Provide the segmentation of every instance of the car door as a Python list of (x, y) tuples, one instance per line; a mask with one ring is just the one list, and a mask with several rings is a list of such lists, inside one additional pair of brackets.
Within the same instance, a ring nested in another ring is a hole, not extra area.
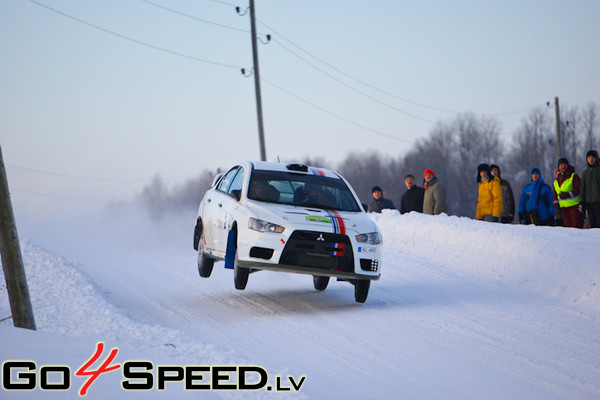
[(224, 256), (224, 247), (221, 243), (223, 239), (221, 237), (223, 229), (221, 228), (224, 223), (223, 202), (225, 198), (229, 196), (227, 192), (235, 176), (238, 172), (240, 166), (235, 166), (226, 173), (215, 188), (211, 192), (205, 203), (204, 221), (204, 235), (205, 233), (208, 248), (218, 252), (222, 252)]
[(216, 204), (215, 213), (216, 219), (214, 227), (215, 231), (214, 237), (215, 239), (215, 250), (225, 253), (227, 246), (227, 241), (230, 230), (237, 215), (240, 205), (239, 200), (244, 182), (245, 174), (244, 166), (240, 166), (235, 173), (226, 177), (231, 179), (228, 185), (220, 187)]
[(218, 227), (219, 232), (214, 236), (218, 239), (217, 250), (225, 252), (226, 250), (228, 235), (233, 223), (236, 219), (240, 205), (239, 201), (241, 194), (245, 176), (245, 168), (241, 166), (233, 178), (229, 186), (224, 191), (223, 195), (219, 200), (217, 206), (219, 209), (217, 212), (219, 216)]

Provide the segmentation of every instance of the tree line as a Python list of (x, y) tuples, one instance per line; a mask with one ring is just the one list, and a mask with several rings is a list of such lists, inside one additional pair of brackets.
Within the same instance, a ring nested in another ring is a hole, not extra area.
[[(475, 115), (471, 113), (460, 114), (449, 120), (438, 122), (425, 138), (418, 140), (407, 154), (394, 157), (384, 155), (375, 151), (349, 153), (337, 166), (320, 157), (288, 160), (331, 169), (339, 172), (350, 182), (363, 203), (371, 203), (371, 188), (376, 185), (382, 187), (386, 197), (400, 207), (400, 199), (405, 190), (404, 181), (406, 174), (413, 174), (418, 186), (422, 186), (424, 169), (432, 169), (447, 189), (448, 214), (474, 218), (477, 200), (476, 168), (480, 163), (497, 164), (501, 167), (502, 178), (510, 182), (517, 200), (522, 188), (530, 181), (530, 170), (537, 166), (542, 172), (542, 177), (549, 185), (553, 182), (558, 159), (556, 152), (556, 122), (553, 114), (541, 107), (532, 110), (521, 122), (508, 141), (502, 138), (500, 121), (492, 117)], [(563, 157), (567, 158), (578, 174), (586, 167), (585, 154), (589, 149), (600, 149), (600, 107), (591, 101), (584, 107), (561, 107), (560, 125)], [(167, 188), (159, 175), (152, 182), (143, 188), (137, 199), (153, 218), (159, 218), (174, 211), (184, 209), (195, 210), (219, 170), (204, 170), (199, 176), (177, 187)]]

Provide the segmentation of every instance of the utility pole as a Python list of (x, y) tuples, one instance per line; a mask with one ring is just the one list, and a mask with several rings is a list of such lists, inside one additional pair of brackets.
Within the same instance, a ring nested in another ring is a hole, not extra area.
[(257, 116), (258, 122), (259, 140), (261, 161), (266, 161), (266, 155), (263, 124), (261, 96), (259, 67), (257, 43), (257, 36), (255, 20), (255, 13), (254, 0), (249, 0), (251, 27), (251, 34), (253, 54), (255, 89), (256, 96)]
[(1, 257), (7, 288), (14, 326), (27, 329), (36, 330), (36, 327), (22, 258), (10, 196), (5, 168), (2, 155), (1, 146), (0, 149), (0, 249)]
[(562, 156), (562, 146), (561, 142), (560, 123), (559, 101), (559, 97), (555, 97), (555, 104), (556, 126), (556, 131), (557, 139), (556, 143), (557, 149), (557, 159), (561, 158)]

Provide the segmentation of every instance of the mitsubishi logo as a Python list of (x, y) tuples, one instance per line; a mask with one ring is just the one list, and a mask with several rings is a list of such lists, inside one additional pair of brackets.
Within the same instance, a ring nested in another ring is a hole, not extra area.
[(317, 239), (315, 240), (320, 241), (325, 241), (325, 240), (322, 233), (321, 233)]

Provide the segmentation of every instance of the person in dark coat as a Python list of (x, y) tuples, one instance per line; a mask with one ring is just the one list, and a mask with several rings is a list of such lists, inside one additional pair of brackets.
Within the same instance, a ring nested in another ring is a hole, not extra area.
[(523, 188), (520, 198), (518, 213), (519, 213), (519, 219), (521, 224), (552, 225), (554, 221), (555, 210), (553, 206), (553, 192), (551, 187), (545, 183), (541, 176), (541, 172), (539, 168), (533, 168), (531, 171), (531, 182)]
[(383, 209), (396, 209), (395, 205), (391, 200), (384, 198), (384, 194), (382, 190), (379, 186), (372, 187), (372, 192), (373, 202), (369, 206), (369, 212), (381, 213)]
[(502, 192), (503, 206), (503, 210), (500, 216), (500, 223), (512, 223), (514, 219), (515, 213), (515, 200), (512, 188), (509, 182), (501, 177), (501, 171), (499, 166), (495, 164), (491, 164), (490, 168), (492, 175), (497, 176), (500, 180), (501, 188)]
[(583, 171), (581, 179), (581, 185), (580, 198), (582, 207), (582, 211), (587, 211), (590, 228), (600, 228), (600, 162), (598, 158), (598, 152), (595, 150), (589, 150), (586, 156), (588, 167)]
[(416, 185), (415, 180), (413, 175), (410, 174), (405, 177), (405, 184), (408, 190), (401, 196), (401, 208), (400, 210), (401, 214), (407, 213), (413, 211), (421, 213), (423, 212), (423, 201), (424, 197), (425, 189)]

